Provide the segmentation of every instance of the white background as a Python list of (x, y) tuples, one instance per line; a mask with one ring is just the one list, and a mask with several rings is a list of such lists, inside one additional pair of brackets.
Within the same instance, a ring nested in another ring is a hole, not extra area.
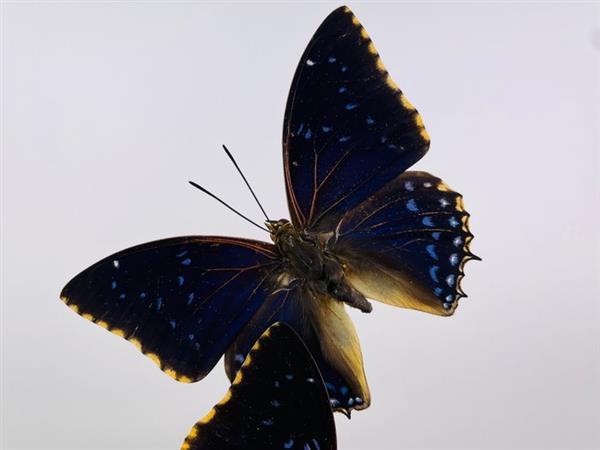
[[(101, 257), (134, 244), (175, 235), (216, 234), (269, 238), (186, 184), (189, 179), (201, 182), (256, 219), (262, 217), (220, 148), (223, 142), (233, 151), (272, 217), (286, 217), (280, 141), (285, 99), (297, 61), (318, 24), (339, 4), (61, 3), (21, 3), (2, 5), (2, 443), (4, 449), (177, 449), (193, 423), (221, 398), (228, 385), (220, 364), (203, 382), (187, 386), (171, 380), (128, 343), (75, 315), (57, 299), (61, 288), (74, 275)], [(340, 449), (579, 449), (600, 447), (600, 406), (599, 86), (599, 4), (350, 3), (369, 32), (393, 77), (421, 112), (432, 140), (431, 152), (415, 167), (435, 173), (464, 195), (475, 238), (472, 248), (484, 261), (468, 264), (464, 288), (471, 297), (463, 300), (456, 315), (448, 319), (376, 304), (372, 315), (351, 311), (360, 335), (373, 398), (372, 407), (349, 420), (337, 416)]]

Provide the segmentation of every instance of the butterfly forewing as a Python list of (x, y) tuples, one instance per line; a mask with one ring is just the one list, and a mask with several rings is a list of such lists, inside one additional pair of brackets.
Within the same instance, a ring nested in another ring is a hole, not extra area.
[(156, 362), (162, 370), (178, 380), (189, 382), (201, 379), (209, 372), (241, 329), (270, 295), (274, 305), (278, 294), (274, 294), (272, 274), (278, 263), (272, 245), (250, 240), (210, 237), (183, 237), (156, 241), (122, 251), (100, 261), (78, 275), (66, 285), (61, 294), (62, 300), (84, 317), (132, 342), (144, 353)]
[(327, 393), (318, 369), (309, 352), (296, 333), (286, 325), (280, 323), (272, 326), (263, 334), (253, 347), (223, 400), (205, 417), (194, 426), (182, 446), (182, 450), (273, 449), (330, 450), (336, 448), (335, 426)]
[(362, 202), (421, 158), (429, 148), (429, 139), (419, 115), (388, 74), (371, 40), (358, 20), (348, 8), (342, 7), (331, 13), (317, 30), (301, 59), (293, 80), (285, 113), (283, 139), (284, 165), (287, 194), (292, 220), (296, 227), (314, 230), (330, 230), (342, 213)]

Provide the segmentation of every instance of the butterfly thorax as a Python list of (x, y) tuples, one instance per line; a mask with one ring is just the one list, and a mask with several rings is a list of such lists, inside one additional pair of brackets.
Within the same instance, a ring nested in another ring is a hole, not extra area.
[(329, 252), (326, 239), (320, 239), (319, 235), (305, 231), (299, 232), (288, 220), (282, 220), (266, 222), (271, 233), (271, 237), (282, 261), (281, 274), (279, 278), (281, 285), (285, 288), (302, 285), (318, 297), (332, 297), (337, 300), (342, 301), (365, 312), (371, 312), (372, 306), (361, 293), (352, 287), (345, 277), (343, 265), (334, 255)]

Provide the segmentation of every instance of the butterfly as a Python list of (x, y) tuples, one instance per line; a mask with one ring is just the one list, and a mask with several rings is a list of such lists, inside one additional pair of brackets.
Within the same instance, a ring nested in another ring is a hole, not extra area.
[(63, 301), (84, 317), (130, 341), (165, 372), (181, 382), (197, 382), (210, 371), (224, 353), (227, 377), (232, 381), (253, 344), (270, 325), (280, 321), (292, 327), (306, 343), (323, 376), (333, 409), (347, 414), (368, 407), (371, 401), (359, 340), (345, 305), (370, 313), (372, 306), (368, 299), (448, 317), (455, 311), (460, 300), (464, 263), (477, 257), (468, 249), (472, 236), (461, 196), (433, 174), (406, 170), (428, 152), (430, 140), (420, 115), (391, 78), (365, 29), (347, 6), (334, 10), (322, 23), (308, 45), (295, 72), (285, 112), (283, 135), (284, 175), (291, 220), (266, 220), (266, 228), (273, 243), (230, 237), (187, 236), (154, 241), (118, 252), (89, 267), (70, 281), (60, 294)]
[(278, 322), (266, 330), (251, 349), (224, 398), (203, 418), (193, 426), (180, 450), (288, 449), (319, 450), (333, 450), (337, 448), (336, 441), (335, 425), (327, 391), (320, 373), (310, 353), (300, 338), (288, 325)]

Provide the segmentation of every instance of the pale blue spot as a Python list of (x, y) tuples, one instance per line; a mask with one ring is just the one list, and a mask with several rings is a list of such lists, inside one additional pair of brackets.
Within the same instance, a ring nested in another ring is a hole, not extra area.
[(417, 212), (419, 209), (416, 204), (416, 202), (414, 199), (410, 199), (406, 204), (406, 208), (410, 211), (415, 212)]
[(422, 220), (423, 225), (430, 227), (434, 226), (434, 224), (431, 217), (429, 216), (425, 216)]
[(286, 442), (283, 444), (283, 448), (288, 449), (292, 448), (293, 444), (294, 444), (294, 440), (290, 437), (290, 439)]
[(113, 260), (113, 262), (112, 262), (115, 269), (118, 269), (120, 265), (119, 261), (117, 260)]
[(348, 142), (346, 141), (350, 140), (350, 136), (343, 136), (338, 139), (339, 142)]
[(460, 223), (453, 215), (449, 220), (449, 222), (450, 226), (454, 228), (457, 227)]
[(428, 253), (434, 260), (438, 260), (438, 256), (436, 253), (434, 244), (430, 244), (426, 246), (426, 249)]
[(120, 299), (124, 299), (126, 298), (126, 294), (125, 293), (121, 293), (119, 297)]
[(406, 190), (408, 191), (412, 191), (414, 190), (414, 186), (413, 182), (409, 181), (406, 181), (404, 184)]
[(176, 322), (175, 320), (171, 320), (169, 323), (173, 330), (174, 329), (176, 328)]
[(156, 299), (156, 309), (157, 311), (161, 309), (162, 305), (162, 298), (160, 297)]
[(455, 282), (455, 275), (451, 274), (452, 275), (448, 275), (446, 279), (446, 284), (447, 282), (448, 286), (453, 287)]
[(370, 116), (367, 116), (366, 123), (370, 125), (374, 124), (375, 123), (374, 119)]
[(193, 292), (189, 294), (188, 293), (188, 298), (187, 303), (188, 305), (191, 304), (194, 299), (195, 295), (195, 293)]
[(270, 419), (262, 420), (261, 422), (263, 425), (268, 426), (272, 426), (273, 424), (274, 423), (272, 418), (268, 418)]
[(343, 93), (347, 91), (347, 88), (343, 86), (338, 89), (338, 93)]
[(454, 296), (450, 294), (446, 296), (446, 301), (450, 303), (452, 303), (454, 300)]
[(450, 303), (444, 302), (442, 305), (444, 309), (448, 310), (448, 308), (449, 310), (451, 306)]
[(188, 337), (189, 340), (192, 341), (194, 340), (195, 335), (193, 334), (189, 334)]
[(439, 240), (439, 239), (441, 235), (441, 233), (439, 232), (434, 232), (433, 231), (432, 236), (435, 240)]
[(449, 205), (450, 204), (446, 198), (443, 198), (439, 199), (439, 202), (442, 207), (445, 207)]
[(351, 398), (349, 398), (347, 404), (348, 406), (352, 406), (354, 404), (354, 400)]
[(275, 387), (278, 388), (280, 387), (280, 385), (279, 381), (275, 381), (274, 384)]
[(302, 132), (304, 125), (302, 122), (299, 126), (298, 131), (297, 129), (296, 135), (300, 134)]
[(340, 393), (343, 395), (346, 395), (347, 394), (349, 390), (347, 386), (342, 386), (340, 389)]
[(183, 251), (177, 254), (176, 257), (180, 258), (181, 257), (185, 256), (188, 252), (188, 250), (183, 250)]
[(332, 128), (328, 126), (322, 126), (322, 131), (327, 133), (327, 132), (331, 131)]
[(285, 374), (285, 378), (288, 380), (292, 380), (294, 378), (292, 374), (287, 374), (286, 376)]
[(344, 66), (341, 67), (341, 71), (344, 72), (346, 72), (348, 69), (348, 67), (344, 65)]
[(308, 377), (306, 381), (310, 383), (315, 383), (315, 379), (311, 377)]
[(315, 62), (310, 59), (307, 59), (306, 62), (307, 65), (310, 66), (314, 66), (315, 64)]
[(335, 399), (336, 398), (331, 398), (330, 401), (330, 405), (335, 408), (335, 407), (339, 406), (340, 403), (339, 400)]
[(388, 138), (386, 136), (382, 136), (380, 139), (380, 141), (382, 144), (386, 142)]
[(443, 291), (440, 287), (436, 287), (434, 291), (435, 295), (438, 297), (440, 296)]
[(189, 258), (184, 259), (186, 260), (181, 261), (181, 264), (187, 266), (189, 266), (191, 263), (191, 259)]
[(329, 382), (325, 382), (325, 385), (328, 390), (332, 392), (336, 392), (336, 389), (334, 385)]
[(387, 148), (392, 149), (397, 149), (397, 146), (394, 144), (389, 144), (388, 143)]
[(234, 358), (235, 362), (240, 363), (240, 364), (243, 363), (244, 359), (243, 355), (241, 354), (236, 354)]
[(328, 58), (328, 62), (330, 63), (334, 63), (336, 60), (336, 58), (331, 56), (331, 57)]
[(452, 266), (456, 266), (458, 264), (459, 260), (458, 255), (455, 253), (454, 253), (450, 255), (449, 260)]
[(433, 266), (431, 266), (429, 270), (429, 273), (432, 279), (437, 283), (439, 282), (437, 275), (437, 271), (439, 270), (439, 267), (435, 265)]
[(273, 400), (269, 403), (274, 407), (276, 408), (282, 405), (281, 404), (280, 402), (276, 400)]
[(304, 137), (304, 138), (308, 140), (311, 139), (312, 135), (312, 133), (311, 129), (309, 129), (305, 132)]
[(139, 295), (139, 298), (142, 299), (146, 298), (146, 294), (145, 292), (141, 292)]
[(116, 281), (112, 281), (111, 286), (112, 289), (115, 289), (117, 287), (117, 283)]
[(184, 283), (185, 280), (183, 276), (179, 275), (181, 276), (178, 276), (178, 285), (181, 287)]
[(353, 103), (348, 103), (350, 104), (346, 104), (345, 107), (346, 110), (351, 110), (355, 109), (358, 105), (359, 104)]
[(463, 242), (462, 237), (458, 236), (453, 239), (453, 244), (457, 247), (459, 247)]
[(360, 405), (360, 404), (364, 403), (363, 402), (362, 398), (358, 397), (355, 397), (355, 400), (356, 404)]

